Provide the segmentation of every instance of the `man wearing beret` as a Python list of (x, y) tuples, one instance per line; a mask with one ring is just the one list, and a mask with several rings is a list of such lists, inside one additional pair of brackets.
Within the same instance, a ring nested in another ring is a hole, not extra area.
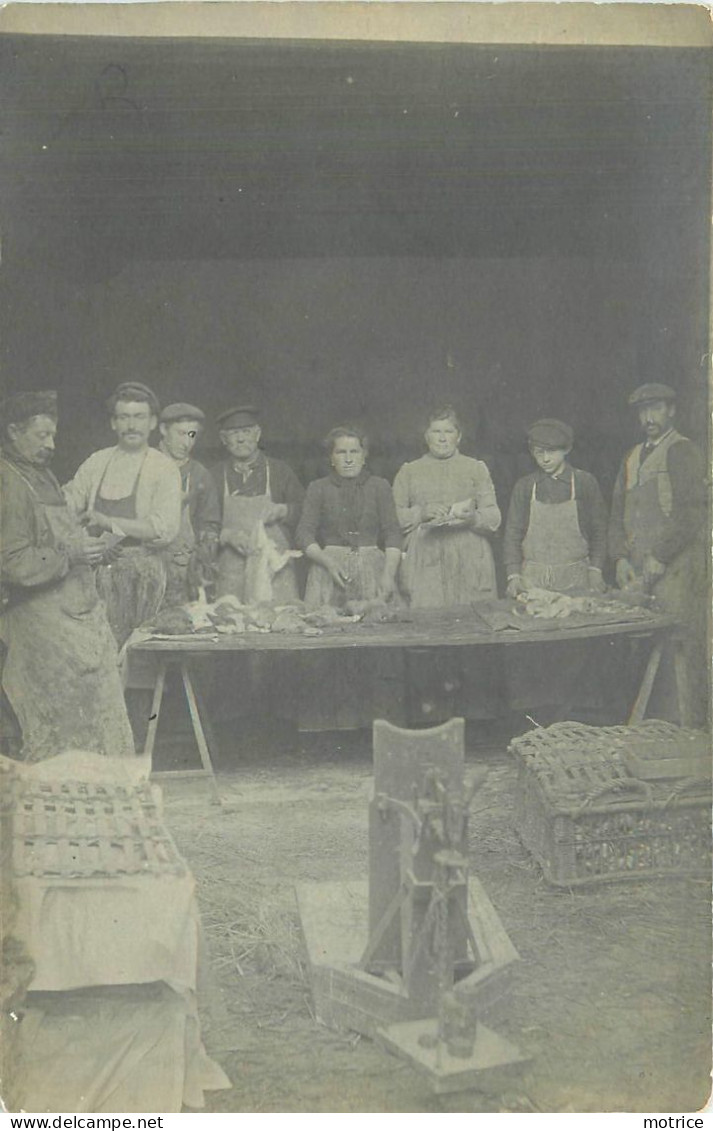
[(22, 730), (22, 757), (29, 761), (43, 760), (73, 747), (112, 756), (134, 755), (134, 745), (119, 674), (116, 645), (98, 596), (93, 569), (106, 551), (102, 540), (89, 535), (68, 506), (50, 466), (57, 426), (56, 393), (21, 393), (7, 399), (0, 408), (2, 455), (0, 462), (1, 522), (0, 535), (3, 605), (0, 634), (7, 652), (2, 675), (3, 688)]
[(120, 648), (135, 628), (155, 615), (163, 599), (166, 584), (165, 551), (178, 535), (181, 523), (181, 477), (175, 462), (149, 444), (150, 435), (156, 429), (159, 409), (158, 400), (151, 389), (139, 382), (124, 382), (118, 386), (108, 401), (112, 428), (117, 438), (117, 445), (95, 452), (81, 465), (74, 477), (64, 488), (67, 499), (91, 532), (107, 532), (114, 535), (118, 544), (113, 560), (98, 567), (97, 584), (106, 606), (108, 619)]
[(529, 448), (538, 470), (519, 480), (513, 491), (507, 517), (504, 539), (504, 556), (508, 579), (507, 592), (511, 598), (532, 587), (564, 592), (575, 589), (604, 590), (602, 570), (606, 555), (607, 515), (601, 492), (595, 478), (587, 472), (573, 467), (567, 460), (574, 441), (574, 432), (568, 424), (556, 419), (541, 419), (532, 424), (527, 433)]
[[(221, 440), (229, 456), (213, 469), (221, 507), (221, 528), (216, 593), (220, 595), (233, 594), (241, 600), (245, 599), (245, 577), (248, 546), (257, 522), (262, 521), (269, 538), (282, 550), (291, 548), (304, 498), (304, 490), (289, 465), (282, 461), (265, 455), (259, 446), (261, 435), (258, 409), (251, 405), (230, 408), (217, 417)], [(288, 603), (298, 598), (298, 585), (293, 563), (289, 562), (274, 578), (275, 600), (279, 603)]]
[(180, 533), (168, 549), (165, 606), (180, 604), (197, 597), (197, 584), (210, 577), (216, 554), (221, 524), (219, 502), (214, 479), (202, 464), (190, 455), (204, 427), (205, 416), (201, 409), (190, 404), (181, 402), (167, 405), (159, 414), (159, 430), (161, 434), (159, 450), (176, 463), (181, 476), (182, 494), (182, 512)]
[(705, 553), (706, 500), (705, 467), (698, 448), (675, 429), (676, 397), (674, 389), (665, 384), (651, 383), (640, 386), (628, 397), (647, 439), (633, 448), (624, 459), (615, 484), (609, 528), (609, 552), (616, 565), (616, 584), (621, 588), (642, 588), (656, 596), (662, 607), (676, 617), (686, 629), (684, 651), (692, 701), (690, 705), (698, 722), (705, 720), (705, 636), (708, 608)]

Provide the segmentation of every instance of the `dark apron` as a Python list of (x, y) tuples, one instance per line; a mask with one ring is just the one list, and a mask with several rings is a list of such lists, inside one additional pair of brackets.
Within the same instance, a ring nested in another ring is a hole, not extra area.
[[(166, 571), (164, 557), (162, 553), (135, 539), (127, 538), (119, 545), (116, 560), (97, 568), (97, 588), (105, 606), (107, 619), (120, 649), (136, 627), (154, 618), (162, 602), (166, 586)], [(107, 499), (101, 495), (102, 480), (99, 484), (94, 502), (94, 509), (110, 518), (136, 519), (136, 497), (141, 471), (140, 467), (130, 495), (120, 499)]]

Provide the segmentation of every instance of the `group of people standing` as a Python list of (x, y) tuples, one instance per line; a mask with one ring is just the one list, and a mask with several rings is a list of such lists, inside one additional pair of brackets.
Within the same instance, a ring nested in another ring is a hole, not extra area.
[[(304, 488), (288, 464), (264, 452), (259, 414), (254, 405), (233, 406), (215, 419), (226, 457), (209, 471), (191, 455), (205, 424), (205, 413), (195, 405), (177, 402), (161, 409), (153, 390), (139, 382), (123, 382), (107, 403), (116, 443), (89, 456), (62, 489), (49, 468), (57, 425), (57, 397), (50, 393), (19, 393), (2, 404), (0, 478), (2, 494), (3, 689), (21, 723), (24, 756), (35, 760), (70, 745), (121, 755), (134, 749), (121, 698), (116, 656), (137, 626), (151, 619), (162, 605), (179, 604), (195, 596), (199, 582), (211, 581), (217, 597), (230, 593), (244, 601), (251, 540), (258, 522), (278, 549), (300, 549), (309, 563), (303, 600), (310, 606), (343, 605), (351, 599), (406, 603), (415, 608), (458, 607), (498, 595), (492, 536), (501, 526), (501, 513), (486, 464), (460, 453), (461, 424), (450, 406), (430, 413), (424, 434), (426, 453), (401, 467), (392, 485), (368, 471), (368, 439), (359, 428), (346, 424), (332, 429), (324, 443), (331, 471)], [(668, 385), (643, 385), (629, 397), (647, 439), (628, 453), (619, 472), (609, 519), (596, 479), (568, 462), (575, 435), (567, 423), (552, 419), (535, 421), (526, 434), (536, 470), (515, 485), (506, 519), (503, 545), (508, 597), (533, 587), (562, 591), (603, 591), (607, 554), (612, 558), (617, 586), (647, 590), (699, 637), (705, 614), (705, 474), (700, 452), (674, 428), (675, 392)], [(288, 604), (301, 596), (300, 576), (292, 560), (274, 578), (274, 602)], [(158, 427), (158, 448), (149, 443)]]

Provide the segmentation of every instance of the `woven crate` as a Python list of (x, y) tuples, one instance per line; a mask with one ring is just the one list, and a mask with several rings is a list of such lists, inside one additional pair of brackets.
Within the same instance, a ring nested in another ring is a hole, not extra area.
[(666, 750), (671, 760), (679, 750), (699, 749), (702, 735), (654, 720), (630, 727), (597, 728), (567, 721), (535, 730), (513, 740), (509, 747), (519, 763), (514, 812), (516, 827), (522, 841), (541, 866), (547, 882), (568, 887), (607, 881), (688, 874), (709, 875), (711, 855), (711, 814), (710, 781), (703, 777), (682, 777), (672, 780), (640, 780), (627, 771), (625, 754), (632, 745), (641, 759), (650, 751), (658, 758)]
[(107, 879), (139, 875), (186, 875), (186, 868), (163, 822), (153, 791), (147, 782), (136, 786), (66, 781), (43, 782), (26, 779), (16, 783), (12, 860), (14, 875), (18, 878), (26, 876), (74, 878), (102, 877)]

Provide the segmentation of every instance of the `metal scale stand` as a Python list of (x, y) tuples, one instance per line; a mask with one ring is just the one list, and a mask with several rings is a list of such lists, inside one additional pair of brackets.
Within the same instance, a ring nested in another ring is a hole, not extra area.
[(464, 782), (464, 720), (456, 719), (429, 730), (405, 730), (378, 719), (374, 724), (374, 794), (369, 806), (369, 882), (303, 884), (297, 887), (298, 906), (309, 959), (317, 1019), (335, 1028), (350, 1028), (376, 1039), (426, 1075), (436, 1093), (474, 1087), (499, 1089), (525, 1059), (514, 1045), (481, 1023), (479, 1015), (506, 990), (512, 963), (519, 957), (478, 879), (467, 874), (467, 810), (478, 783), (466, 794)]

